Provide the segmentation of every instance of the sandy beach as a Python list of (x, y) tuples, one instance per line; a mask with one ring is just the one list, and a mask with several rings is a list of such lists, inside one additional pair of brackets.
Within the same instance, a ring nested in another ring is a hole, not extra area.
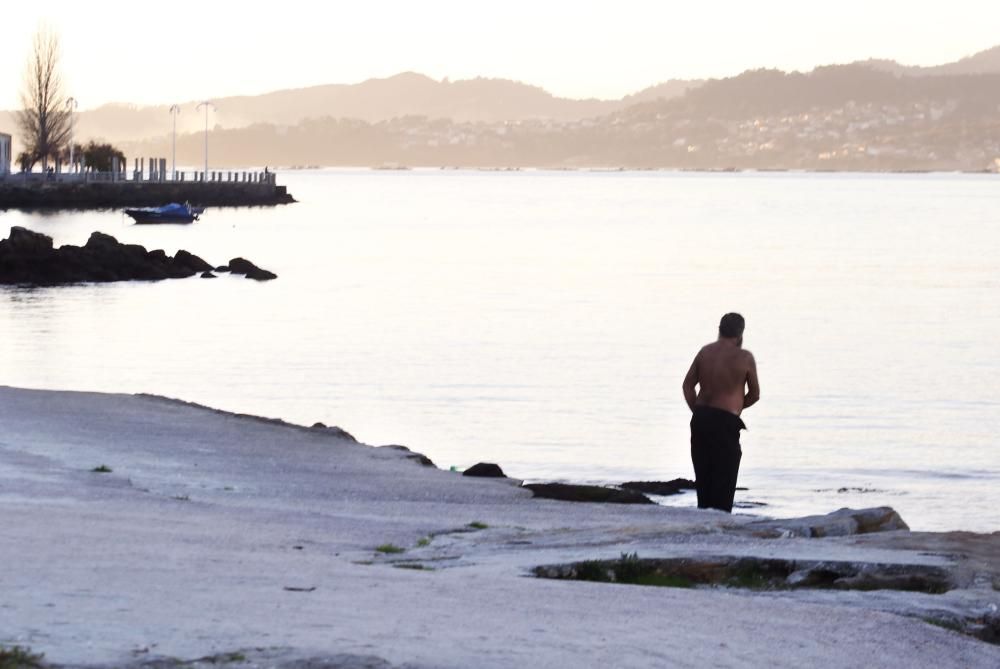
[[(0, 550), (0, 647), (24, 646), (58, 666), (163, 666), (173, 658), (195, 666), (398, 667), (805, 667), (1000, 667), (1000, 647), (940, 624), (949, 617), (994, 625), (1000, 600), (1000, 535), (910, 533), (904, 530), (825, 538), (767, 537), (752, 529), (757, 517), (666, 507), (585, 504), (536, 499), (513, 480), (475, 479), (421, 464), (411, 451), (354, 443), (333, 429), (300, 427), (149, 396), (40, 391), (0, 387), (0, 511), (4, 520)], [(617, 559), (625, 552), (648, 558), (719, 556), (851, 561), (941, 568), (954, 582), (944, 594), (882, 590), (676, 588), (544, 579), (532, 575), (535, 566)]]

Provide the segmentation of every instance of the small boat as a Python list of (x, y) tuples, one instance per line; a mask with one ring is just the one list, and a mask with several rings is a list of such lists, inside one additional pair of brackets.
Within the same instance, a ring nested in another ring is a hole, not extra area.
[(153, 207), (125, 209), (125, 213), (134, 219), (137, 224), (162, 223), (190, 223), (198, 219), (203, 212), (205, 208), (193, 207), (189, 204), (171, 203), (160, 207)]

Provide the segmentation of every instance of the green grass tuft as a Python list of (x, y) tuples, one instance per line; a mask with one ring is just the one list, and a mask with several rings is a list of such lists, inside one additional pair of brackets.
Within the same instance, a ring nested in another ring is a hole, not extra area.
[(603, 561), (585, 561), (578, 564), (575, 568), (577, 580), (602, 582), (608, 582), (611, 580), (608, 568), (604, 562)]
[(434, 571), (434, 568), (422, 564), (416, 563), (402, 563), (393, 565), (394, 567), (402, 569), (414, 570), (419, 571)]
[(92, 469), (91, 471), (95, 473), (111, 473), (113, 470), (108, 466), (103, 464), (99, 466)]
[(417, 547), (425, 547), (430, 545), (431, 541), (431, 537), (425, 537), (420, 539), (417, 543)]
[(374, 549), (378, 552), (386, 554), (396, 554), (405, 552), (406, 549), (395, 545), (390, 543), (386, 543), (378, 546)]
[(483, 530), (488, 528), (489, 526), (488, 524), (477, 521), (475, 521), (468, 524), (467, 527), (476, 530)]
[(43, 666), (42, 662), (43, 654), (33, 654), (29, 648), (18, 646), (14, 646), (9, 648), (0, 646), (0, 669), (41, 669)]

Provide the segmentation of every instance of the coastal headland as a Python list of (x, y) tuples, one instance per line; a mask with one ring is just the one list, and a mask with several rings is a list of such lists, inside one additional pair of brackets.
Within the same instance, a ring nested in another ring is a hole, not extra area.
[(298, 426), (152, 396), (45, 391), (0, 387), (0, 508), (5, 523), (0, 548), (0, 652), (42, 655), (41, 666), (494, 667), (815, 666), (1000, 667), (1000, 534), (910, 532), (891, 509), (847, 510), (814, 518), (779, 520), (645, 504), (601, 504), (538, 499), (516, 479), (469, 477), (435, 468), (426, 458), (401, 446), (368, 447), (340, 428)]
[(159, 206), (171, 202), (188, 202), (196, 206), (271, 206), (296, 202), (285, 186), (270, 182), (242, 182), (230, 181), (208, 182), (186, 181), (130, 181), (116, 182), (52, 181), (39, 180), (23, 181), (14, 176), (0, 181), (0, 210), (11, 209), (111, 209), (127, 207)]

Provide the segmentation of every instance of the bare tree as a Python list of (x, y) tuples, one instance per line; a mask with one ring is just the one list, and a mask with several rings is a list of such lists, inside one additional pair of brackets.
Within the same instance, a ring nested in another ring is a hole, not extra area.
[(32, 51), (26, 66), (21, 94), (22, 109), (17, 112), (17, 124), (23, 135), (22, 141), (33, 158), (42, 162), (43, 169), (47, 169), (50, 157), (58, 161), (60, 151), (67, 142), (70, 131), (70, 121), (59, 70), (60, 53), (59, 38), (52, 29), (43, 26), (39, 28), (34, 37)]

